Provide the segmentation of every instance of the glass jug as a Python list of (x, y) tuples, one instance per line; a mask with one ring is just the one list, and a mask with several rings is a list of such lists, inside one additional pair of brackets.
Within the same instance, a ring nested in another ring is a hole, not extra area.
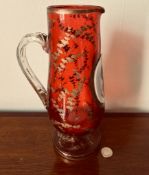
[[(60, 5), (58, 6), (50, 6), (47, 8), (48, 24), (48, 35), (41, 33), (36, 33), (26, 34), (20, 42), (17, 49), (17, 56), (19, 64), (23, 72), (39, 96), (47, 110), (51, 121), (54, 126), (55, 130), (53, 134), (53, 141), (55, 149), (64, 157), (70, 159), (78, 159), (90, 154), (98, 148), (100, 140), (100, 122), (103, 116), (104, 112), (103, 80), (101, 58), (100, 27), (100, 18), (104, 10), (101, 6), (80, 5)], [(48, 89), (46, 90), (35, 75), (28, 63), (26, 56), (26, 46), (31, 42), (38, 42), (49, 55), (49, 63)], [(98, 82), (96, 80), (98, 75)]]

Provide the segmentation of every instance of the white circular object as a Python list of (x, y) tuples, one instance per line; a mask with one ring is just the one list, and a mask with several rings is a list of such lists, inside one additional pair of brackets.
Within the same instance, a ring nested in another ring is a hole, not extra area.
[(112, 149), (108, 147), (104, 147), (101, 149), (101, 153), (104, 158), (107, 158), (112, 157), (113, 153)]

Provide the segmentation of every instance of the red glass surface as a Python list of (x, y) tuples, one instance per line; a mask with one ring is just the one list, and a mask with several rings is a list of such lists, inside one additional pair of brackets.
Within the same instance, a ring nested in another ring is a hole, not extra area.
[(98, 60), (100, 56), (100, 17), (101, 13), (97, 12), (65, 13), (56, 13), (48, 12), (49, 29), (49, 33), (50, 41), (49, 39), (50, 53), (50, 62), (48, 87), (49, 101), (49, 105), (48, 109), (49, 115), (53, 123), (57, 128), (63, 132), (70, 134), (83, 134), (89, 131), (98, 126), (103, 115), (103, 109), (98, 103), (94, 94), (93, 76), (95, 67)]

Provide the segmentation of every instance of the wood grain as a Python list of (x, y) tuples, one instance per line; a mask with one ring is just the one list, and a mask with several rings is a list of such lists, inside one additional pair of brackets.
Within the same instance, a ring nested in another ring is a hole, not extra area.
[(141, 175), (148, 175), (149, 173), (149, 114), (106, 114), (101, 127), (102, 136), (101, 143), (100, 147), (108, 146), (112, 148), (114, 152), (113, 157), (106, 159), (101, 156), (100, 152), (90, 156), (83, 160), (79, 161), (68, 161), (63, 159), (54, 151), (52, 143), (52, 129), (48, 117), (46, 113), (13, 113), (0, 113), (0, 175)]

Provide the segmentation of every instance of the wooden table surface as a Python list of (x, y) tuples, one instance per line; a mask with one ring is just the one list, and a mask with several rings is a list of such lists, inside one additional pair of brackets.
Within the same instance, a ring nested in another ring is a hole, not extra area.
[(50, 132), (51, 130), (50, 122), (46, 113), (0, 113), (0, 175), (149, 175), (149, 114), (106, 114), (101, 127), (102, 132), (101, 147), (107, 146), (112, 148), (114, 152), (113, 157), (106, 159), (101, 156), (100, 152), (85, 159), (80, 161), (68, 161), (62, 158), (58, 155), (55, 152), (52, 145), (51, 136)]

